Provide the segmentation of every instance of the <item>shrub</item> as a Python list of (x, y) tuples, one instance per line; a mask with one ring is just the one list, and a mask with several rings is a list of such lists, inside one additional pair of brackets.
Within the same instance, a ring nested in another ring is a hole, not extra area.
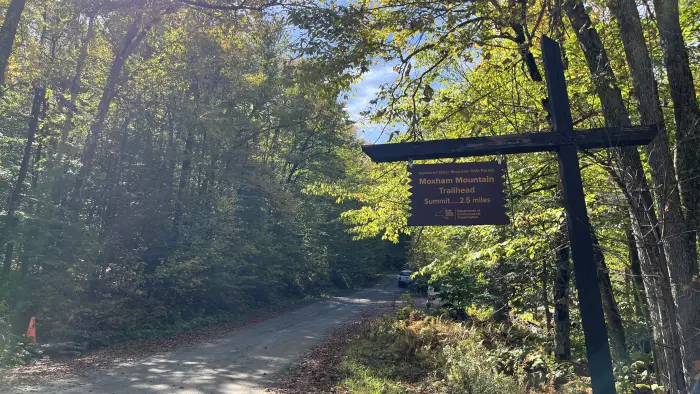
[(34, 344), (32, 344), (29, 339), (24, 337), (13, 334), (11, 327), (6, 316), (3, 311), (3, 305), (0, 301), (0, 366), (11, 366), (25, 364), (36, 358), (40, 353)]
[(384, 317), (373, 322), (346, 351), (341, 367), (345, 379), (341, 387), (350, 393), (436, 393), (515, 394), (524, 392), (513, 377), (500, 372), (494, 359), (487, 356), (488, 352), (478, 341), (478, 336), (465, 325), (439, 316), (425, 316), (409, 309), (402, 310), (395, 316)]
[(448, 385), (447, 392), (490, 394), (515, 394), (524, 392), (516, 383), (513, 378), (497, 371), (495, 367), (483, 359), (484, 349), (469, 342), (454, 346), (446, 346), (443, 351), (446, 360)]

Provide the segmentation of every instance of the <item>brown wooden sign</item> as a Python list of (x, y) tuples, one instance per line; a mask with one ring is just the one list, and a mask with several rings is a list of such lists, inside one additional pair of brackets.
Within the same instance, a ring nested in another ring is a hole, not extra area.
[(467, 225), (506, 224), (510, 223), (505, 207), (504, 176), (507, 165), (494, 162), (474, 162), (468, 163), (414, 165), (409, 167), (411, 191), (411, 215), (408, 219), (408, 225), (415, 226), (440, 225)]

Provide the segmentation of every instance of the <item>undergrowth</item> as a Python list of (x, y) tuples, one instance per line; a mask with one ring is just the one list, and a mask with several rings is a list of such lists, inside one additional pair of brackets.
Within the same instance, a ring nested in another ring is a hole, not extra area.
[[(381, 275), (368, 275), (364, 280), (356, 282), (355, 286), (344, 288), (329, 286), (324, 289), (324, 293), (295, 298), (268, 298), (265, 303), (251, 304), (242, 303), (233, 311), (190, 317), (186, 320), (180, 316), (174, 319), (158, 318), (158, 314), (146, 306), (136, 309), (125, 309), (119, 304), (90, 311), (90, 316), (76, 313), (83, 322), (82, 329), (66, 329), (58, 336), (81, 345), (88, 351), (134, 341), (166, 339), (181, 334), (223, 324), (234, 324), (264, 316), (269, 313), (274, 313), (298, 306), (311, 301), (337, 294), (346, 294), (379, 279)], [(0, 368), (6, 368), (30, 363), (42, 357), (41, 349), (24, 336), (14, 333), (7, 314), (4, 301), (0, 299)], [(127, 310), (131, 313), (128, 319), (124, 317)]]
[(13, 366), (27, 363), (33, 359), (36, 354), (31, 351), (33, 346), (28, 338), (16, 335), (11, 332), (7, 317), (5, 313), (5, 304), (0, 300), (0, 366)]
[[(590, 393), (590, 379), (585, 376), (585, 364), (582, 360), (567, 363), (555, 362), (548, 348), (549, 339), (544, 331), (526, 321), (515, 318), (508, 323), (497, 323), (484, 316), (473, 315), (467, 322), (457, 322), (447, 316), (427, 315), (423, 312), (413, 310), (409, 307), (392, 316), (386, 316), (366, 325), (346, 352), (340, 367), (341, 374), (335, 392), (365, 394), (423, 393), (428, 394), (467, 393), (472, 394), (569, 394)], [(619, 387), (621, 392), (640, 392)]]

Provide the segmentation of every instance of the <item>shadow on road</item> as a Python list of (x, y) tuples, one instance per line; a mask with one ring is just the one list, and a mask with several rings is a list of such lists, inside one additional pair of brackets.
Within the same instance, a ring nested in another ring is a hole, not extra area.
[(58, 393), (72, 394), (83, 393), (177, 393), (181, 394), (264, 393), (264, 387), (274, 384), (274, 377), (289, 366), (327, 334), (344, 322), (361, 315), (363, 311), (382, 306), (392, 308), (398, 294), (394, 279), (386, 277), (373, 286), (346, 297), (334, 297), (278, 316), (251, 326), (214, 341), (156, 356), (109, 370), (92, 373), (82, 378), (60, 381), (44, 388), (22, 387), (13, 392)]

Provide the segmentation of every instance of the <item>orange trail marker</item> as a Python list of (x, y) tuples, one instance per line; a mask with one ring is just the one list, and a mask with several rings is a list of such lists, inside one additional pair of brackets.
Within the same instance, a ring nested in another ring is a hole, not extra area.
[(26, 336), (32, 338), (32, 343), (36, 344), (37, 343), (36, 338), (36, 322), (35, 317), (32, 317), (30, 321)]

